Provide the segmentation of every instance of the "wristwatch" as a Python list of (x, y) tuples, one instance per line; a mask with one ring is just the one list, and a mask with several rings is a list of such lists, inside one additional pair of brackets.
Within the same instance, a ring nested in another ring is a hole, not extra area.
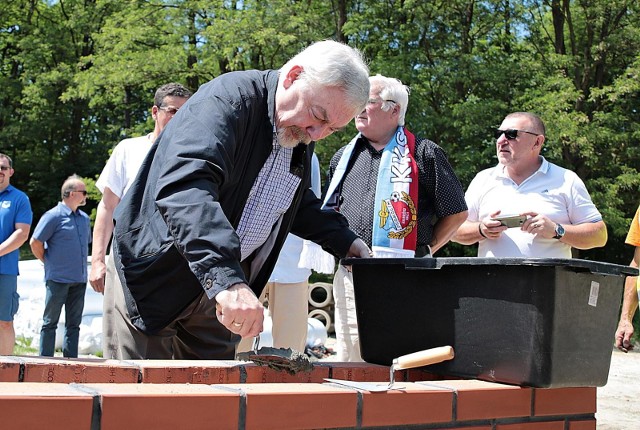
[(557, 223), (556, 222), (555, 230), (555, 234), (553, 238), (558, 240), (562, 238), (565, 234), (565, 230), (563, 226), (561, 224)]

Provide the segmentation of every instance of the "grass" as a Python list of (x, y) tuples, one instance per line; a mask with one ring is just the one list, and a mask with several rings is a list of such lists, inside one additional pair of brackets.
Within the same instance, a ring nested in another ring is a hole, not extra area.
[[(13, 355), (39, 355), (39, 349), (38, 345), (33, 345), (33, 338), (21, 335), (17, 336), (14, 348)], [(98, 351), (91, 355), (99, 358), (103, 358), (103, 351)], [(62, 354), (62, 350), (57, 348), (56, 353)]]
[(33, 341), (33, 338), (24, 336), (19, 334), (16, 338), (14, 349), (14, 355), (37, 355), (39, 352), (39, 347), (32, 345)]

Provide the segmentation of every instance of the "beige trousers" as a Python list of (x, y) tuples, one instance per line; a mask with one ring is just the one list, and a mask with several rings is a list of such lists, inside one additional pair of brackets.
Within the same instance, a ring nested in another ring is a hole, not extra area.
[[(267, 301), (269, 313), (273, 324), (272, 328), (273, 346), (277, 348), (290, 348), (299, 352), (304, 352), (306, 346), (308, 309), (308, 281), (296, 283), (284, 283), (268, 282), (260, 297), (261, 302)], [(253, 338), (243, 338), (237, 349), (239, 353), (251, 350), (253, 346)]]
[(334, 322), (336, 334), (336, 347), (337, 361), (354, 362), (363, 362), (361, 355), (355, 304), (354, 290), (352, 273), (346, 270), (345, 266), (339, 265), (334, 277), (333, 290), (335, 304), (334, 317)]

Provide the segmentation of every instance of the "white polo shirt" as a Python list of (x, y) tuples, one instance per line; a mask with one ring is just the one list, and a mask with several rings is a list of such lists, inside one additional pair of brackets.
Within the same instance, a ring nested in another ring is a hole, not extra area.
[[(550, 163), (541, 156), (542, 163), (539, 169), (519, 185), (510, 179), (505, 172), (505, 167), (501, 164), (478, 173), (469, 186), (465, 196), (468, 207), (468, 221), (478, 222), (498, 210), (504, 215), (534, 212), (545, 215), (555, 222), (565, 225), (602, 221), (602, 216), (593, 203), (583, 181), (573, 172)], [(548, 239), (523, 231), (519, 228), (508, 228), (497, 240), (484, 240), (479, 243), (478, 257), (530, 257), (553, 258), (571, 258), (571, 247), (555, 239)]]
[(153, 143), (151, 139), (153, 134), (151, 133), (145, 136), (125, 139), (116, 145), (99, 178), (96, 183), (97, 188), (103, 193), (106, 186), (117, 196), (121, 199), (126, 193), (134, 181), (141, 166)]

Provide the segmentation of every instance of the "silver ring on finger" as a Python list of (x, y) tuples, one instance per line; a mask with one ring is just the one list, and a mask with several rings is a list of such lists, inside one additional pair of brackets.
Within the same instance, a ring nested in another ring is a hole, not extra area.
[(234, 321), (233, 323), (232, 321), (233, 326), (237, 327), (241, 327), (243, 324), (244, 323), (239, 323)]

